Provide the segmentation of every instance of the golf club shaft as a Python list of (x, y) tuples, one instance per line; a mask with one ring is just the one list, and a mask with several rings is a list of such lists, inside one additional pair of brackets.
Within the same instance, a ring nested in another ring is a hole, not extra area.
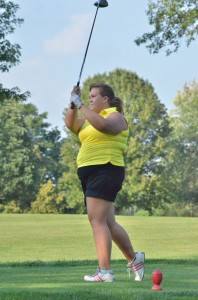
[(77, 87), (79, 87), (82, 73), (84, 66), (88, 50), (92, 34), (95, 23), (95, 22), (97, 15), (99, 6), (97, 6), (97, 7), (94, 19), (91, 30), (88, 42), (85, 53), (83, 61), (80, 72), (79, 77), (77, 84)]
[[(92, 34), (95, 23), (95, 22), (97, 15), (99, 6), (98, 4), (96, 11), (94, 19), (91, 30), (89, 38), (86, 49), (84, 56), (83, 62), (81, 68), (77, 84), (77, 88), (78, 87), (80, 86), (80, 82), (82, 74), (82, 73), (84, 66), (88, 50)], [(75, 104), (71, 103), (71, 108), (74, 109), (74, 105)]]

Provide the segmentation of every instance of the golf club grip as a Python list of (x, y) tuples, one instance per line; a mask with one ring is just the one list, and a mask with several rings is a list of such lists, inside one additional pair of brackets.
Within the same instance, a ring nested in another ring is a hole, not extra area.
[(74, 103), (72, 102), (70, 106), (71, 109), (74, 109), (75, 107)]
[[(72, 101), (70, 108), (73, 109), (75, 108), (75, 106), (73, 102)], [(78, 81), (76, 86), (79, 87), (80, 83), (80, 81)]]

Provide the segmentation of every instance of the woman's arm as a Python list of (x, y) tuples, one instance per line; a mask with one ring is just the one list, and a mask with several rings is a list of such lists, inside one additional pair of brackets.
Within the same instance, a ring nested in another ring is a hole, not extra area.
[(67, 128), (71, 130), (71, 131), (77, 135), (81, 127), (85, 121), (85, 119), (84, 117), (80, 118), (78, 116), (78, 110), (76, 107), (73, 109), (69, 108), (66, 113), (65, 116), (65, 124)]
[(101, 116), (97, 113), (88, 108), (87, 106), (83, 105), (82, 105), (80, 109), (85, 119), (87, 119), (92, 126), (99, 131), (106, 133), (113, 134), (115, 135), (120, 133), (121, 131), (129, 129), (126, 121), (124, 117), (121, 113), (117, 112), (114, 112), (110, 114), (107, 118), (105, 118)]

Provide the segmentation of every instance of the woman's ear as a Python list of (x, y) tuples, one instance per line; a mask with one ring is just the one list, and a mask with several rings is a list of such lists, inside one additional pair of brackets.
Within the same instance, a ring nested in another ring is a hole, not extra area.
[(108, 102), (108, 99), (110, 99), (106, 96), (102, 97), (104, 98), (103, 101), (103, 103)]

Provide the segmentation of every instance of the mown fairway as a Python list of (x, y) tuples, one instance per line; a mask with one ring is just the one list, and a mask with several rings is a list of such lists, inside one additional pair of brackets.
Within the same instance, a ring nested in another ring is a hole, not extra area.
[[(136, 251), (146, 251), (147, 264), (145, 264), (146, 274), (143, 282), (134, 282), (132, 273), (130, 280), (126, 271), (126, 263), (118, 249), (113, 246), (112, 267), (116, 276), (116, 282), (112, 284), (92, 284), (83, 282), (83, 274), (89, 274), (95, 271), (97, 264), (94, 245), (92, 239), (92, 234), (86, 215), (4, 215), (0, 214), (0, 299), (77, 299), (81, 300), (96, 299), (106, 299), (110, 297), (114, 299), (135, 299), (139, 300), (148, 299), (198, 299), (198, 219), (149, 217), (118, 217), (117, 219), (127, 230), (133, 242)], [(151, 280), (151, 274), (156, 269), (160, 269), (163, 273), (162, 292), (153, 292), (151, 288), (153, 284)]]

